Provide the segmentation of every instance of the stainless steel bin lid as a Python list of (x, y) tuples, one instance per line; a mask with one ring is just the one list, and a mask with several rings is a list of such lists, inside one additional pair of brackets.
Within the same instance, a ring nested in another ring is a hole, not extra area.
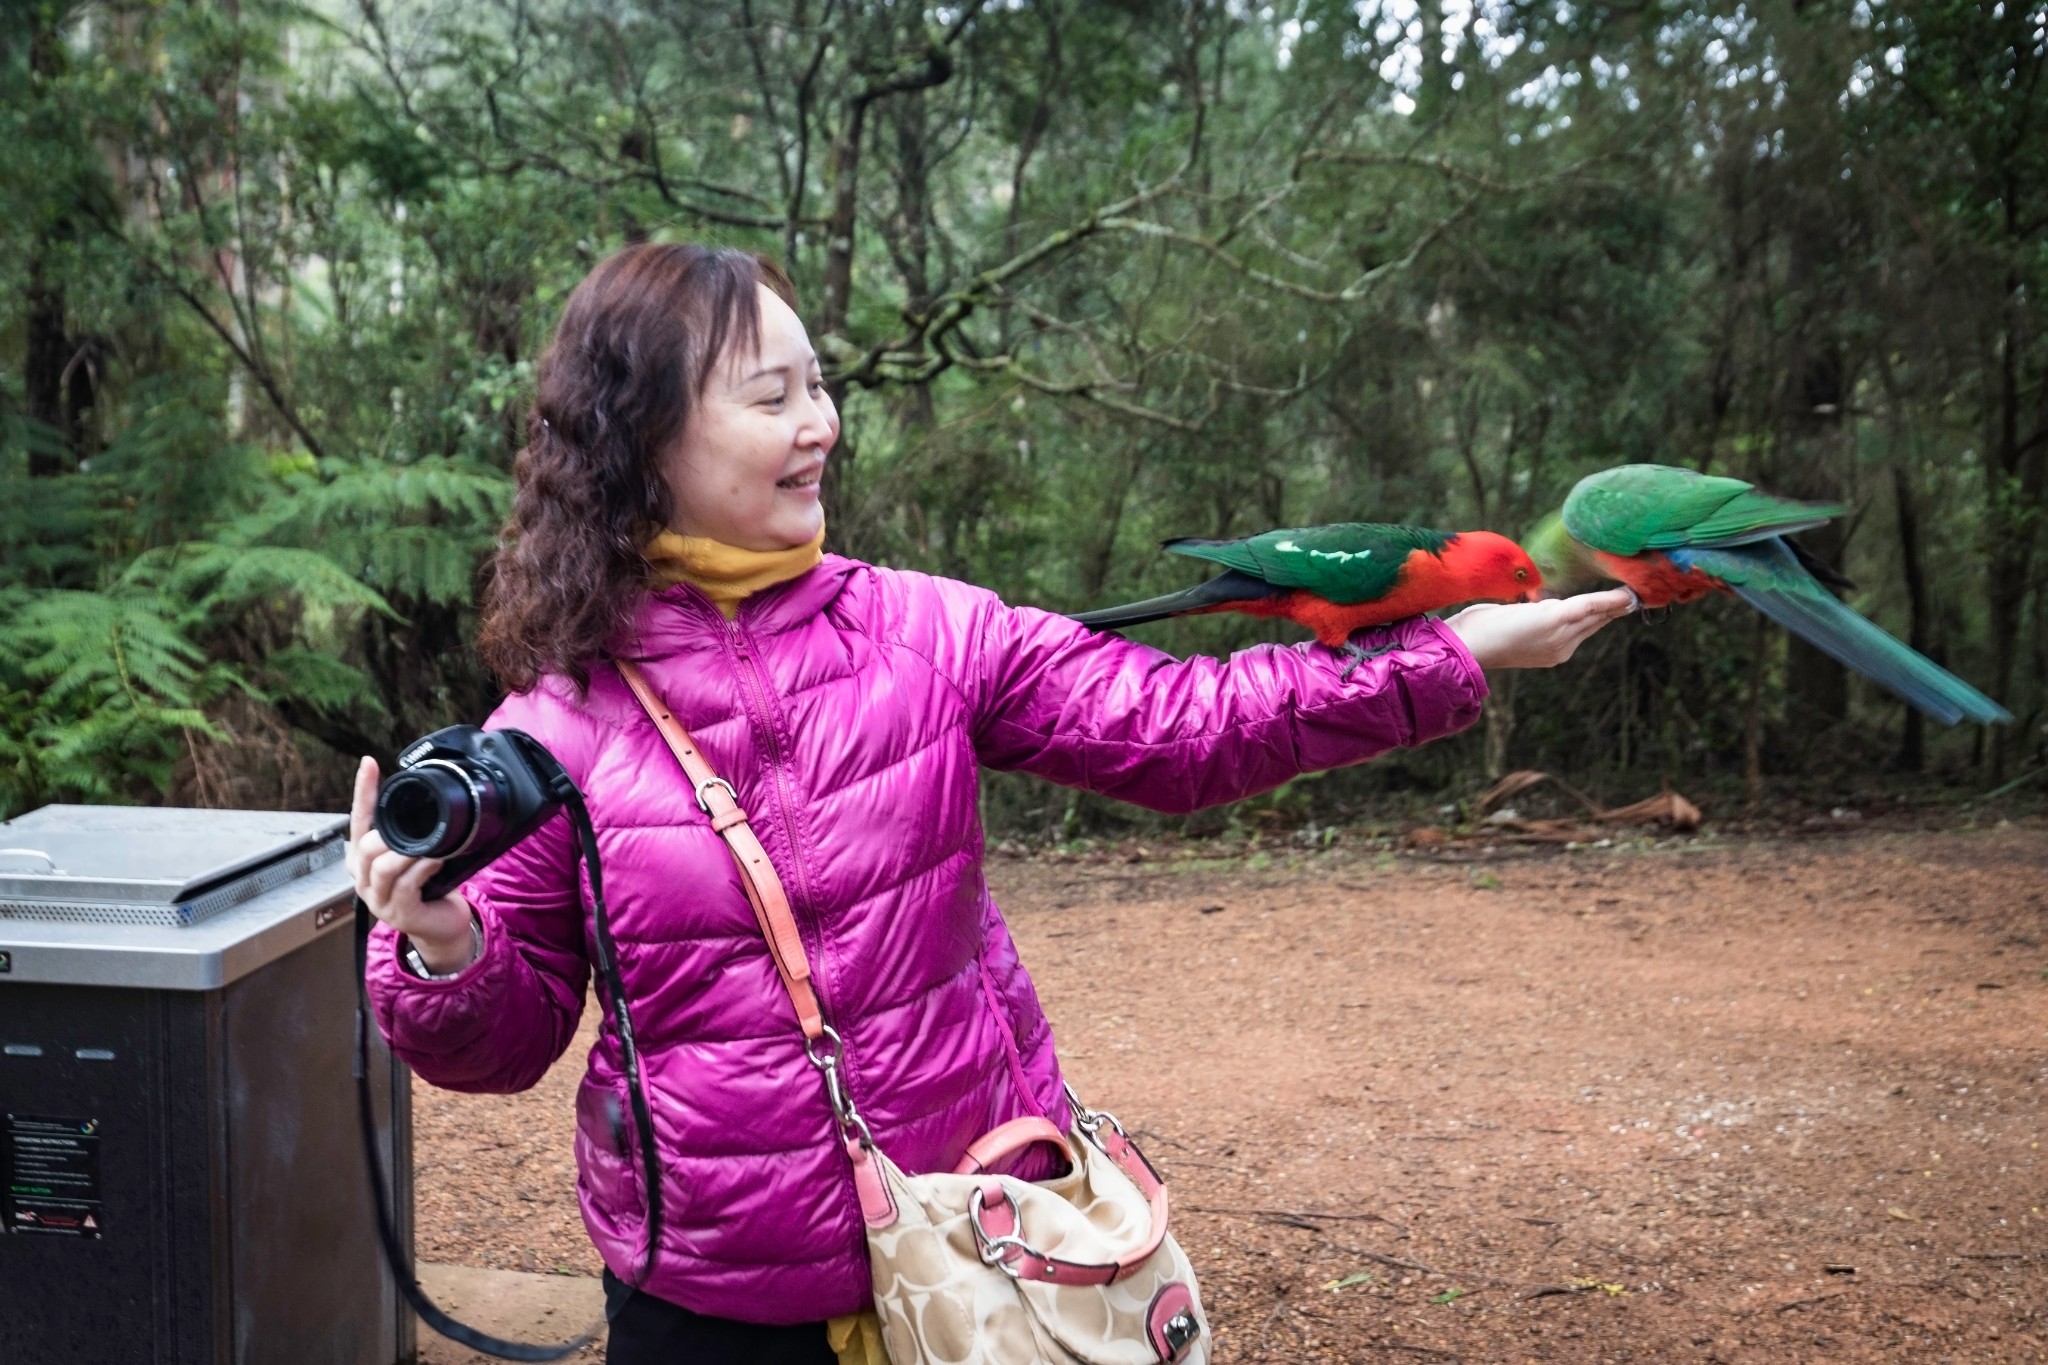
[(0, 918), (185, 926), (194, 925), (340, 859), (346, 817), (318, 813), (74, 805), (50, 805), (0, 824)]
[(340, 863), (346, 818), (335, 814), (61, 805), (45, 807), (0, 825), (0, 992), (12, 981), (199, 990), (218, 988), (347, 921), (353, 887)]

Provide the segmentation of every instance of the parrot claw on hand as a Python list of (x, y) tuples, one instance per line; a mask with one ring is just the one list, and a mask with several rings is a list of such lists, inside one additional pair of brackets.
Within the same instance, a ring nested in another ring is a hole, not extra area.
[(1369, 650), (1359, 645), (1353, 640), (1348, 640), (1339, 651), (1349, 658), (1350, 662), (1340, 675), (1340, 682), (1347, 682), (1357, 667), (1361, 664), (1392, 652), (1399, 646), (1395, 643), (1389, 643)]

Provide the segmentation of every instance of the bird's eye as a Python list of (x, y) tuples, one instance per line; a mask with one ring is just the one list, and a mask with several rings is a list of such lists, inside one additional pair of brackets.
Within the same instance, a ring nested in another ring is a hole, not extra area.
[(1522, 568), (1517, 568), (1515, 572), (1515, 578), (1519, 581), (1526, 581), (1528, 574), (1526, 569)]

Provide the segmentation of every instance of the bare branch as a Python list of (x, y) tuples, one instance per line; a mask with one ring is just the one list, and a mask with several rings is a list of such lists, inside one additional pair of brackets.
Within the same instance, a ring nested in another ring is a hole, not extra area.
[[(949, 338), (938, 346), (958, 368), (1006, 376), (1023, 386), (1050, 396), (1084, 399), (1121, 414), (1187, 433), (1200, 432), (1219, 409), (1221, 394), (1232, 393), (1284, 402), (1299, 396), (1321, 381), (1327, 370), (1312, 374), (1304, 361), (1299, 368), (1295, 383), (1284, 388), (1249, 383), (1229, 373), (1211, 373), (1203, 411), (1197, 417), (1184, 417), (1132, 401), (1119, 395), (1136, 391), (1140, 384), (1134, 379), (1119, 379), (1109, 373), (1092, 338), (1074, 324), (1053, 320), (1060, 330), (1074, 332), (1088, 346), (1102, 377), (1092, 379), (1058, 380), (1037, 373), (1010, 354), (986, 357), (958, 354)], [(1141, 375), (1168, 354), (1184, 355), (1190, 363), (1214, 371), (1221, 368), (1213, 358), (1177, 347), (1140, 358), (1138, 369)]]
[[(1200, 431), (1218, 408), (1216, 386), (1212, 383), (1204, 411), (1199, 418), (1185, 418), (1125, 400), (1108, 391), (1114, 386), (1098, 381), (1056, 381), (1034, 374), (1009, 354), (983, 359), (955, 356), (951, 362), (962, 368), (1004, 375), (1035, 391), (1052, 396), (1084, 398), (1118, 413), (1188, 433)], [(1113, 387), (1130, 387), (1124, 383)]]
[[(928, 313), (911, 319), (911, 334), (871, 348), (828, 376), (835, 383), (871, 387), (883, 382), (928, 382), (955, 362), (954, 354), (936, 346), (938, 342), (1018, 275), (1098, 234), (1106, 221), (1125, 215), (1163, 194), (1178, 182), (1186, 164), (1170, 178), (1092, 213), (1080, 222), (1051, 234), (1001, 264), (982, 271), (964, 285), (938, 296)], [(908, 353), (919, 357), (918, 367), (909, 374), (882, 374), (882, 365)]]
[(1301, 153), (1297, 160), (1297, 168), (1313, 164), (1326, 164), (1371, 167), (1388, 167), (1433, 171), (1445, 178), (1489, 193), (1504, 194), (1521, 193), (1540, 186), (1574, 178), (1592, 166), (1610, 158), (1606, 156), (1591, 157), (1555, 171), (1523, 181), (1498, 181), (1482, 173), (1458, 165), (1445, 156), (1433, 157), (1401, 153), (1365, 153), (1312, 148)]
[(1151, 237), (1191, 247), (1246, 278), (1273, 289), (1319, 304), (1341, 305), (1358, 302), (1390, 276), (1409, 267), (1471, 208), (1473, 201), (1469, 198), (1452, 213), (1421, 234), (1403, 255), (1369, 269), (1340, 291), (1320, 289), (1289, 280), (1250, 265), (1224, 249), (1219, 239), (1201, 237), (1150, 220), (1122, 217), (1102, 220), (1101, 229)]

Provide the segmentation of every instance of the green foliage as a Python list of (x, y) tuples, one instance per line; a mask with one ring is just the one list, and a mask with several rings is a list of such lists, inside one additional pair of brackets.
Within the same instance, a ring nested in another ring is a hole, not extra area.
[[(60, 794), (143, 801), (180, 787), (206, 747), (233, 744), (226, 707), (265, 707), (333, 771), (453, 719), (480, 720), (496, 693), (473, 654), (477, 578), (506, 510), (536, 359), (568, 288), (606, 251), (646, 237), (741, 243), (786, 261), (847, 421), (830, 491), (835, 549), (988, 583), (1013, 600), (1072, 610), (1184, 586), (1203, 571), (1158, 550), (1160, 540), (1352, 520), (1525, 532), (1587, 471), (1630, 460), (1680, 464), (1857, 510), (1808, 546), (1859, 580), (1857, 605), (2004, 700), (2022, 719), (2005, 740), (1919, 735), (1889, 698), (1840, 680), (1726, 603), (1603, 633), (1572, 666), (1498, 691), (1490, 731), (1296, 790), (1242, 816), (1288, 821), (1455, 784), (1499, 762), (1643, 781), (1905, 763), (2011, 765), (2042, 745), (2048, 360), (2048, 64), (2038, 6), (1705, 3), (1632, 8), (1165, 3), (920, 6), (786, 2), (623, 8), (577, 0), (501, 5), (36, 0), (0, 10), (0, 797), (7, 812)], [(1104, 806), (1006, 783), (990, 788), (991, 817), (1071, 834), (1121, 818)], [(1212, 616), (1143, 631), (1171, 649), (1221, 651), (1285, 636), (1286, 627)]]
[(209, 730), (202, 706), (226, 681), (222, 671), (206, 667), (204, 655), (165, 613), (162, 598), (146, 589), (125, 585), (111, 593), (60, 590), (32, 595), (17, 594), (0, 606), (0, 654), (8, 659), (5, 791), (10, 807), (55, 798), (102, 800), (132, 798), (140, 790), (165, 784), (184, 733)]

